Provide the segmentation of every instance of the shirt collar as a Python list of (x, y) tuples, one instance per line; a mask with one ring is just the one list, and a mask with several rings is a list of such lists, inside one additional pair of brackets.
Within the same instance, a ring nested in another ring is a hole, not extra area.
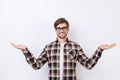
[[(58, 38), (56, 38), (56, 43), (59, 43)], [(68, 43), (71, 41), (67, 38), (66, 41)]]

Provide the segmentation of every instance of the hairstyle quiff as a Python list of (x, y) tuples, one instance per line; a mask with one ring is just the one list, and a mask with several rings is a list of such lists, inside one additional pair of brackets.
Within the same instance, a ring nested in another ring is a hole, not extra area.
[(66, 23), (68, 28), (69, 26), (69, 25), (68, 21), (64, 18), (60, 18), (56, 20), (54, 24), (54, 28), (56, 28), (56, 26), (62, 23)]

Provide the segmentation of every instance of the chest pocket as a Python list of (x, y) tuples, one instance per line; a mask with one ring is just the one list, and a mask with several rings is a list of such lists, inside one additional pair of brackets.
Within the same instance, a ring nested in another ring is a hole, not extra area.
[(68, 52), (67, 52), (69, 57), (71, 60), (76, 59), (77, 54), (77, 50), (73, 49), (74, 50), (68, 50)]

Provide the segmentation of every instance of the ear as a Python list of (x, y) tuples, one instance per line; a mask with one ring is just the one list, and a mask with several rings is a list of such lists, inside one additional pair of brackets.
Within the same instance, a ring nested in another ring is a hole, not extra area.
[(68, 32), (70, 30), (69, 26), (68, 28)]
[(56, 28), (54, 28), (55, 32), (57, 32)]
[(55, 26), (54, 29), (55, 30), (56, 30)]

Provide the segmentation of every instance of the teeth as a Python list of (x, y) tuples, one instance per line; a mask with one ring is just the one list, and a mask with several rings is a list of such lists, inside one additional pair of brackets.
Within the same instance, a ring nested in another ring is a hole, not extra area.
[(65, 34), (61, 34), (59, 35), (63, 35)]

